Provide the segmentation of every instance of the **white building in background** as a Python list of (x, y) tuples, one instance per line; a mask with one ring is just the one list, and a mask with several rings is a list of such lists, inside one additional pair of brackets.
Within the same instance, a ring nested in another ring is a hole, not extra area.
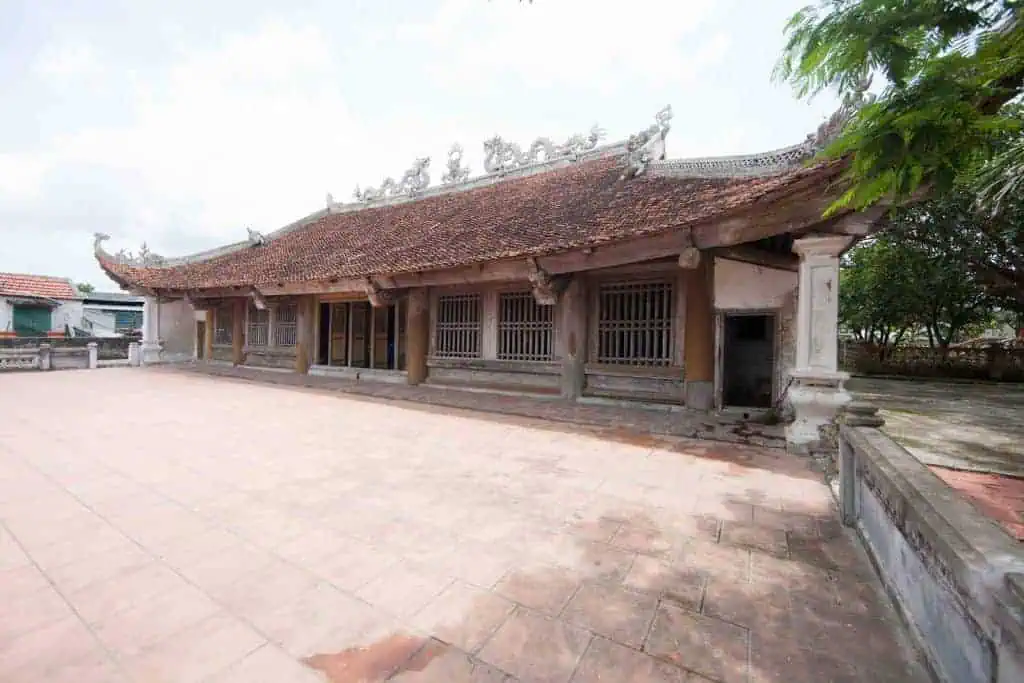
[(0, 337), (54, 337), (77, 336), (114, 337), (140, 332), (142, 327), (143, 297), (117, 292), (98, 292), (82, 293), (69, 278), (9, 273), (0, 273)]

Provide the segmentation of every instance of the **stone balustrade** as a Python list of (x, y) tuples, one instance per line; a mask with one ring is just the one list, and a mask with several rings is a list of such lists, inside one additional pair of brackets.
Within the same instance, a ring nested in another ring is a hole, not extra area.
[(944, 483), (924, 465), (880, 430), (884, 423), (873, 406), (855, 401), (847, 406), (840, 425), (839, 494), (843, 523), (857, 530), (891, 596), (898, 605), (939, 681), (946, 683), (1005, 683), (1024, 681), (1024, 552), (1017, 542)]
[(45, 342), (34, 346), (24, 346), (9, 348), (0, 348), (0, 371), (42, 371), (72, 369), (93, 369), (117, 366), (139, 366), (141, 362), (140, 344), (133, 342), (128, 345), (128, 358), (99, 359), (99, 345), (95, 342), (89, 342), (84, 346), (57, 346)]

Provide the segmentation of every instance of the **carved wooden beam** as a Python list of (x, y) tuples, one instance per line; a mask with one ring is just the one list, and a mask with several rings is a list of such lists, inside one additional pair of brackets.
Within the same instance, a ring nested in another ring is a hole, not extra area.
[(702, 249), (730, 246), (758, 241), (763, 238), (785, 233), (798, 233), (817, 228), (828, 221), (821, 216), (831, 204), (834, 198), (815, 192), (809, 191), (788, 197), (773, 204), (756, 206), (739, 214), (693, 227), (693, 241), (695, 246)]
[(770, 268), (796, 272), (799, 267), (799, 258), (794, 254), (778, 254), (744, 245), (715, 250), (715, 256), (724, 259), (737, 261)]
[(268, 303), (264, 295), (256, 287), (252, 287), (249, 294), (254, 304), (258, 310), (266, 310), (268, 307)]
[(531, 285), (534, 298), (539, 305), (547, 306), (556, 304), (561, 294), (569, 284), (569, 277), (555, 277), (540, 267), (535, 258), (528, 258), (527, 263), (529, 271), (528, 280)]
[(827, 231), (834, 233), (857, 237), (864, 237), (879, 229), (890, 209), (888, 206), (874, 206), (867, 209), (847, 214), (839, 218), (828, 227)]
[(389, 305), (393, 302), (394, 298), (392, 293), (381, 288), (380, 285), (371, 278), (367, 278), (364, 285), (364, 290), (368, 299), (372, 306), (376, 308), (385, 307)]

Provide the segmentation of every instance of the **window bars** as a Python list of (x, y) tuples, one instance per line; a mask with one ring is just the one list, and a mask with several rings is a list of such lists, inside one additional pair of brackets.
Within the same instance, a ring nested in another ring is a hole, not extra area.
[(289, 347), (296, 346), (297, 342), (297, 318), (298, 306), (294, 303), (280, 305), (277, 309), (274, 328), (275, 346)]
[(268, 345), (269, 339), (269, 309), (260, 310), (251, 303), (248, 310), (247, 338), (246, 336), (247, 345), (253, 347), (264, 347)]
[(643, 283), (611, 283), (600, 285), (598, 293), (598, 310), (596, 350), (596, 362), (601, 364), (626, 365), (645, 367), (662, 367), (671, 365), (673, 360), (674, 340), (673, 320), (674, 296), (672, 282), (647, 282)]
[(530, 291), (524, 292), (501, 293), (499, 298), (498, 323), (497, 358), (501, 360), (522, 361), (548, 361), (553, 360), (554, 306), (540, 306)]
[(481, 298), (479, 294), (441, 295), (437, 301), (437, 312), (435, 326), (434, 355), (439, 358), (478, 358), (481, 354), (482, 319)]
[(222, 306), (214, 310), (214, 345), (231, 345), (233, 341), (233, 309), (229, 306)]

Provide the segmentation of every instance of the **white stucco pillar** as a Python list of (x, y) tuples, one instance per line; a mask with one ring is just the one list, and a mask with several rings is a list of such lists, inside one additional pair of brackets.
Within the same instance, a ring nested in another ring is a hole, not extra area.
[(143, 335), (141, 351), (141, 361), (143, 365), (159, 362), (160, 358), (159, 322), (158, 318), (159, 314), (157, 301), (155, 297), (146, 296), (144, 301), (143, 316)]
[(838, 370), (838, 346), (839, 256), (850, 244), (850, 237), (838, 235), (812, 235), (795, 240), (793, 249), (800, 257), (797, 314), (797, 338), (796, 361), (788, 394), (796, 419), (787, 427), (787, 444), (799, 450), (813, 446), (820, 438), (820, 427), (830, 422), (850, 397), (843, 386), (849, 375)]

